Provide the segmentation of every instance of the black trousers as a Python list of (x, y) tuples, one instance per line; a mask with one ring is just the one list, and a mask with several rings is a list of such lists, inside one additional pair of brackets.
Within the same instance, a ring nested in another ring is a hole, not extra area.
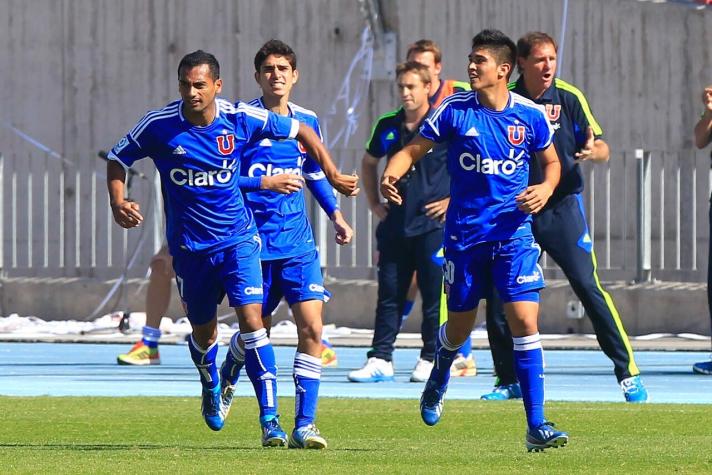
[(411, 237), (390, 239), (386, 236), (378, 240), (379, 257), (378, 264), (378, 295), (372, 348), (368, 353), (368, 357), (377, 357), (391, 362), (395, 341), (401, 327), (404, 304), (413, 273), (417, 270), (417, 282), (422, 300), (422, 317), (421, 331), (423, 346), (419, 357), (430, 361), (434, 360), (437, 333), (439, 324), (439, 314), (443, 275), (441, 267), (434, 262), (432, 256), (442, 247), (443, 229), (436, 229), (423, 234)]
[[(535, 238), (542, 248), (561, 268), (575, 293), (582, 303), (591, 321), (601, 349), (612, 360), (617, 381), (639, 374), (625, 329), (611, 296), (602, 287), (596, 272), (596, 261), (589, 235), (581, 196), (577, 194), (568, 196), (554, 206), (545, 210), (534, 217), (533, 232)], [(517, 381), (514, 369), (512, 336), (506, 323), (501, 301), (495, 297), (487, 301), (487, 322), (488, 336), (494, 362), (495, 371), (499, 379), (498, 384), (510, 384)], [(708, 298), (712, 299), (708, 290)]]

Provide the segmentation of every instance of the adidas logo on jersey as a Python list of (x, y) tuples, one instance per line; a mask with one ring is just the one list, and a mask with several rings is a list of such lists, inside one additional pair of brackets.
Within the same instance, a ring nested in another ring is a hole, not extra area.
[(473, 171), (484, 174), (493, 175), (498, 175), (502, 174), (507, 175), (512, 175), (516, 170), (517, 166), (517, 162), (513, 160), (501, 160), (489, 158), (483, 158), (478, 154), (475, 156), (466, 152), (460, 155), (459, 162), (462, 168), (467, 171)]
[(471, 127), (465, 134), (465, 136), (471, 137), (475, 137), (479, 136), (479, 134), (475, 127)]
[(272, 143), (270, 139), (267, 138), (263, 138), (259, 143), (260, 146), (269, 147), (273, 146), (272, 145)]
[(185, 155), (186, 153), (185, 149), (180, 145), (179, 145), (173, 150), (172, 154), (175, 155)]

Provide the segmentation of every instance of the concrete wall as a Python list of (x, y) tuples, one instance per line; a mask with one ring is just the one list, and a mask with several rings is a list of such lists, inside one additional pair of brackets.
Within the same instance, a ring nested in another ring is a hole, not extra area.
[[(710, 323), (707, 309), (705, 285), (699, 284), (658, 284), (630, 285), (618, 281), (605, 286), (613, 298), (627, 331), (631, 336), (655, 333), (683, 333), (710, 334)], [(88, 320), (88, 316), (94, 311), (115, 282), (92, 279), (33, 279), (11, 278), (0, 282), (0, 317), (12, 314), (37, 316), (46, 320)], [(377, 289), (376, 282), (367, 280), (329, 280), (326, 285), (332, 294), (330, 302), (324, 306), (324, 322), (354, 328), (373, 328)], [(539, 325), (542, 333), (594, 333), (588, 318), (574, 320), (567, 317), (567, 305), (576, 298), (565, 280), (549, 280), (547, 289), (542, 292)], [(125, 297), (119, 301), (118, 293), (98, 315), (115, 310), (144, 311), (146, 280), (131, 279), (125, 289)], [(421, 317), (419, 300), (403, 331), (419, 333)], [(185, 315), (174, 291), (167, 317), (175, 319)], [(289, 318), (285, 307), (281, 306), (274, 318), (275, 322)], [(234, 312), (223, 303), (218, 312), (218, 316), (231, 316)], [(484, 318), (484, 302), (479, 312), (478, 323)], [(226, 321), (231, 324), (235, 319), (233, 315)]]
[[(50, 205), (63, 197), (69, 210), (80, 204), (78, 217), (49, 212), (50, 231), (41, 229), (41, 208), (32, 212), (35, 220), (20, 216), (13, 227), (9, 216), (10, 188), (5, 181), (0, 192), (4, 208), (0, 241), (6, 251), (13, 231), (21, 245), (33, 228), (32, 239), (59, 240), (57, 229), (62, 229), (64, 266), (58, 274), (56, 259), (46, 274), (32, 269), (30, 274), (103, 279), (121, 272), (126, 249), (137, 243), (138, 236), (113, 229), (106, 218), (93, 226), (91, 206), (107, 209), (97, 150), (111, 146), (149, 109), (158, 107), (177, 97), (176, 65), (185, 53), (201, 48), (214, 53), (221, 60), (225, 97), (251, 99), (260, 93), (253, 79), (252, 55), (264, 41), (276, 36), (290, 43), (298, 53), (301, 78), (292, 98), (327, 118), (359, 45), (365, 22), (358, 2), (351, 0), (213, 0), (209, 1), (169, 0), (7, 0), (0, 3), (0, 61), (3, 86), (0, 90), (0, 151), (5, 157), (5, 174), (16, 173), (19, 191), (25, 190), (22, 178), (39, 167), (38, 149), (4, 127), (10, 123), (66, 158), (70, 162), (52, 161), (49, 169)], [(612, 147), (612, 161), (639, 147), (689, 160), (702, 176), (706, 171), (703, 153), (692, 153), (692, 127), (700, 112), (699, 97), (702, 86), (712, 81), (712, 9), (696, 10), (676, 4), (643, 3), (632, 0), (570, 0), (560, 76), (584, 89)], [(546, 30), (558, 38), (561, 32), (563, 0), (383, 0), (378, 2), (386, 29), (395, 33), (397, 58), (403, 58), (408, 44), (424, 36), (437, 40), (444, 48), (444, 76), (463, 79), (470, 38), (483, 27), (496, 27), (516, 37), (529, 30)], [(381, 72), (394, 65), (381, 62), (376, 51), (375, 77), (357, 112), (357, 127), (350, 142), (339, 147), (350, 150), (348, 165), (352, 167), (376, 117), (398, 105), (393, 84)], [(677, 210), (690, 210), (694, 201), (698, 224), (692, 241), (701, 244), (684, 259), (703, 276), (705, 261), (707, 188), (700, 186), (659, 221), (675, 221)], [(633, 198), (626, 186), (611, 190), (614, 205)], [(611, 217), (631, 236), (634, 231), (632, 217), (622, 214)], [(144, 272), (151, 252), (147, 245), (138, 259), (135, 275)], [(80, 254), (92, 246), (84, 237), (94, 232), (96, 263)], [(327, 125), (332, 131), (344, 123), (344, 111), (338, 111)], [(105, 264), (112, 253), (105, 248), (108, 235), (113, 236), (113, 265)], [(68, 175), (62, 188), (53, 180), (61, 169)], [(691, 228), (683, 212), (682, 233), (691, 234)], [(19, 193), (21, 203), (42, 196)], [(86, 173), (76, 181), (76, 170), (98, 172), (94, 177)], [(670, 176), (665, 186), (673, 186), (676, 177)], [(144, 198), (148, 186), (136, 192)], [(108, 272), (98, 272), (101, 261)]]

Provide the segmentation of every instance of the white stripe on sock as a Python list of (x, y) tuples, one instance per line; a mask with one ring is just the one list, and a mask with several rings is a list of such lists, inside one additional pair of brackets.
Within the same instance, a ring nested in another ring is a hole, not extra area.
[(514, 351), (525, 351), (535, 349), (541, 349), (542, 347), (540, 336), (538, 332), (536, 334), (520, 337), (513, 337)]
[(241, 338), (245, 345), (245, 349), (248, 350), (257, 348), (265, 346), (270, 343), (266, 330), (263, 327), (262, 329), (249, 333), (242, 333)]
[(298, 352), (295, 356), (293, 372), (294, 376), (299, 376), (311, 379), (320, 379), (322, 366), (321, 363), (321, 358), (310, 356), (310, 355)]
[(455, 351), (459, 349), (459, 346), (454, 345), (447, 339), (446, 333), (447, 321), (440, 328), (438, 335), (442, 347), (449, 351)]

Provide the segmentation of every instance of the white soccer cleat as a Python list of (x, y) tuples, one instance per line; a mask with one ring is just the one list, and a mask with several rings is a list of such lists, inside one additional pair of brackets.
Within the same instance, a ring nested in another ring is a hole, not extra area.
[(389, 381), (394, 381), (394, 371), (392, 362), (387, 361), (376, 357), (370, 357), (367, 361), (364, 367), (360, 369), (352, 371), (348, 374), (348, 380), (352, 382), (358, 382), (367, 383)]

